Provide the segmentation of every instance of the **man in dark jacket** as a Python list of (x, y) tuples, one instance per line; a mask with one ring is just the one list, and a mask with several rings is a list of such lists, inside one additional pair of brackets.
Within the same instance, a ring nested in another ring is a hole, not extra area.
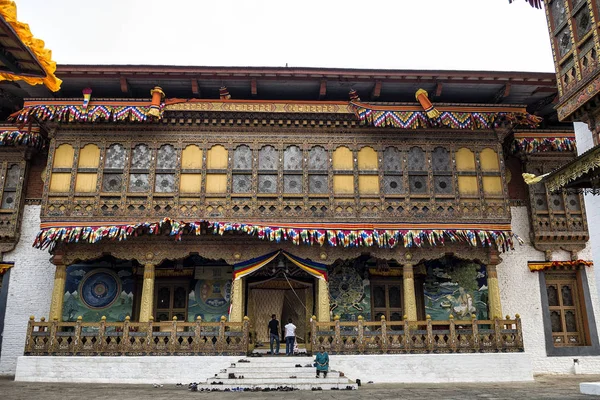
[[(280, 350), (280, 345), (279, 326), (279, 322), (276, 318), (276, 316), (274, 313), (271, 320), (268, 325), (270, 340), (270, 353), (273, 354), (278, 355)], [(273, 345), (276, 341), (276, 352), (274, 352)]]

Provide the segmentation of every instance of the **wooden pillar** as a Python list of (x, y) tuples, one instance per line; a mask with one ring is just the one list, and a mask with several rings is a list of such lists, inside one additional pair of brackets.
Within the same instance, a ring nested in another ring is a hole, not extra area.
[(233, 284), (231, 296), (231, 311), (229, 317), (229, 322), (243, 322), (244, 311), (243, 302), (243, 287), (245, 283), (244, 278), (240, 278), (240, 279), (233, 281)]
[(55, 256), (52, 261), (56, 266), (54, 281), (54, 285), (52, 295), (49, 318), (51, 323), (53, 320), (62, 321), (62, 317), (64, 297), (66, 280), (66, 265), (61, 261), (63, 260)]
[(414, 263), (412, 260), (412, 255), (408, 252), (405, 256), (405, 261), (403, 265), (403, 277), (404, 317), (410, 321), (417, 321), (417, 309), (414, 278)]
[(488, 319), (502, 318), (502, 311), (500, 295), (497, 273), (497, 268), (496, 264), (489, 263), (487, 267), (487, 275), (488, 291), (489, 305), (488, 303), (489, 311)]
[(328, 286), (328, 282), (324, 279), (318, 279), (317, 285), (317, 301), (318, 299), (317, 308), (317, 317), (319, 322), (330, 322), (330, 306)]
[(153, 311), (154, 292), (155, 274), (155, 265), (151, 263), (147, 263), (144, 267), (144, 270), (142, 292), (140, 307), (139, 322), (147, 322), (149, 321)]

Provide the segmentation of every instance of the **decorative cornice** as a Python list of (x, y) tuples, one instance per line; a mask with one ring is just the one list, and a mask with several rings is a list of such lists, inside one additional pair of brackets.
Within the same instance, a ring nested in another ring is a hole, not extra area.
[(541, 122), (541, 118), (527, 113), (524, 108), (514, 107), (499, 108), (495, 107), (448, 107), (436, 106), (440, 116), (431, 119), (422, 108), (412, 110), (406, 107), (377, 106), (352, 102), (350, 106), (359, 120), (366, 124), (377, 127), (392, 127), (405, 129), (434, 128), (467, 129), (493, 129), (505, 124), (535, 128)]
[(570, 260), (568, 261), (558, 261), (536, 262), (528, 262), (528, 266), (531, 272), (542, 271), (550, 269), (575, 269), (580, 266), (592, 266), (594, 262), (582, 260), (576, 260), (572, 261)]
[(575, 159), (571, 162), (563, 166), (549, 175), (544, 180), (547, 185), (548, 190), (552, 192), (557, 191), (586, 174), (600, 167), (600, 146), (595, 146), (595, 147)]

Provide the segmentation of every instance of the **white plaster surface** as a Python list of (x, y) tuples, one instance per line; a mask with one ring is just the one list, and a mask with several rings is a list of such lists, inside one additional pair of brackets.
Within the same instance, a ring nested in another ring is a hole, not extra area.
[(583, 394), (593, 395), (600, 396), (600, 382), (583, 382), (585, 383), (580, 383), (580, 392)]
[(27, 326), (30, 314), (38, 319), (42, 316), (48, 317), (52, 291), (55, 267), (49, 262), (50, 256), (47, 250), (42, 251), (31, 247), (40, 228), (40, 205), (26, 205), (24, 208), (20, 240), (15, 249), (4, 255), (4, 261), (14, 261), (15, 264), (10, 273), (9, 290), (5, 315), (0, 362), (0, 375), (11, 375), (15, 373), (17, 357), (23, 355)]
[[(588, 224), (588, 228), (590, 235), (590, 240), (592, 248), (593, 261), (596, 266), (600, 266), (600, 223), (594, 223), (594, 221), (600, 221), (600, 195), (596, 195), (586, 194), (584, 197)], [(577, 122), (574, 124), (578, 153), (581, 154), (593, 147), (593, 140), (592, 135), (585, 123)], [(600, 289), (600, 273), (596, 277), (596, 284)]]
[(18, 360), (15, 381), (46, 382), (115, 383), (126, 384), (150, 384), (154, 383), (167, 384), (198, 382), (203, 382), (243, 357), (237, 356), (156, 356), (132, 357), (94, 357), (90, 356), (80, 357), (58, 356), (21, 356)]
[(478, 353), (472, 354), (376, 355), (336, 355), (330, 356), (330, 369), (342, 371), (351, 380), (360, 379), (364, 383), (371, 381), (375, 383), (437, 383), (533, 381), (530, 359), (528, 353)]
[[(538, 272), (530, 272), (527, 261), (544, 261), (544, 254), (534, 249), (530, 241), (530, 227), (527, 207), (512, 207), (512, 230), (524, 240), (524, 245), (515, 244), (515, 250), (501, 254), (503, 261), (497, 268), (503, 313), (512, 316), (520, 314), (522, 322), (525, 352), (531, 357), (533, 374), (574, 374), (573, 358), (577, 358), (579, 362), (578, 373), (587, 374), (597, 374), (600, 369), (600, 356), (550, 357), (546, 356), (545, 336), (543, 325), (541, 297)], [(597, 327), (600, 322), (598, 302), (598, 292), (594, 275), (594, 267), (588, 267), (586, 271)], [(553, 252), (553, 260), (570, 260), (570, 254), (564, 251)], [(591, 259), (590, 243), (587, 247), (577, 255), (579, 259)]]

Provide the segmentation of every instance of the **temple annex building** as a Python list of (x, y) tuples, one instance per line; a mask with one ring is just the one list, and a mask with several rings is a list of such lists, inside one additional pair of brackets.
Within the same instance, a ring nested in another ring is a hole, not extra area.
[[(578, 193), (548, 191), (543, 183), (526, 186), (522, 172), (537, 174), (557, 168), (577, 157), (573, 123), (559, 122), (553, 103), (557, 93), (555, 75), (540, 73), (273, 68), (62, 65), (55, 72), (63, 81), (60, 92), (23, 83), (2, 85), (4, 120), (0, 134), (0, 248), (3, 260), (0, 299), (0, 372), (24, 380), (153, 382), (207, 379), (244, 355), (268, 350), (267, 324), (272, 314), (297, 324), (298, 351), (311, 353), (318, 345), (330, 351), (332, 366), (353, 379), (430, 382), (531, 380), (534, 373), (595, 373), (600, 365), (598, 298), (583, 196)], [(423, 370), (411, 376), (405, 372), (416, 365)]]

